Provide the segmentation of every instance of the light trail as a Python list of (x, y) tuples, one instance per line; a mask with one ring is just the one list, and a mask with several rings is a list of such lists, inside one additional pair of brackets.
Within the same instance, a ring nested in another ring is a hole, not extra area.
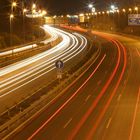
[[(85, 47), (86, 47), (87, 43), (87, 42), (86, 38), (80, 35), (75, 33), (75, 36), (61, 30), (57, 29), (56, 30), (64, 34), (69, 35), (72, 39), (72, 45), (66, 49), (62, 52), (55, 56), (49, 59), (45, 62), (41, 63), (43, 64), (35, 65), (35, 66), (28, 69), (27, 70), (17, 74), (12, 77), (9, 78), (2, 81), (1, 88), (4, 87), (0, 92), (2, 92), (6, 91), (4, 95), (3, 93), (0, 97), (0, 98), (4, 96), (9, 94), (10, 93), (23, 86), (42, 76), (55, 69), (55, 68), (54, 64), (56, 60), (60, 59), (65, 62), (64, 63), (68, 61), (77, 55), (81, 52), (82, 52)], [(77, 40), (76, 36), (81, 39), (81, 43), (82, 44), (78, 45), (78, 38)], [(14, 87), (15, 86), (17, 87), (10, 90), (10, 88)], [(17, 86), (15, 85), (18, 85), (20, 82), (20, 86)], [(8, 90), (9, 89), (8, 93), (6, 90)], [(24, 82), (24, 84), (21, 83)]]
[[(6, 80), (1, 81), (1, 84), (3, 84), (7, 82), (12, 80), (14, 78), (23, 78), (19, 76), (23, 75), (23, 76), (23, 77), (28, 75), (31, 74), (31, 73), (37, 71), (35, 70), (43, 69), (43, 67), (45, 67), (52, 62), (57, 60), (58, 56), (60, 58), (59, 56), (61, 56), (61, 57), (69, 53), (68, 51), (72, 51), (76, 48), (72, 46), (75, 46), (73, 45), (77, 46), (78, 45), (78, 41), (76, 37), (75, 37), (73, 38), (72, 39), (72, 43), (73, 41), (72, 45), (63, 52), (62, 52), (59, 54), (49, 59), (47, 59), (44, 63), (44, 60), (41, 64), (40, 62), (39, 64), (32, 67), (22, 72), (11, 77), (6, 79)], [(0, 86), (3, 87), (3, 85)], [(75, 43), (76, 40), (76, 45)], [(26, 74), (24, 75), (22, 74)]]
[[(7, 66), (1, 69), (0, 74), (0, 76), (3, 76), (14, 71), (24, 67), (33, 63), (45, 57), (58, 51), (61, 51), (69, 46), (70, 42), (70, 38), (63, 33), (60, 32), (56, 30), (57, 33), (62, 36), (63, 40), (63, 41), (53, 48), (44, 52), (39, 54), (32, 57), (19, 62), (15, 64), (13, 64), (9, 66)], [(54, 29), (51, 27), (50, 27), (50, 28)]]
[[(5, 51), (0, 53), (0, 57), (6, 56), (7, 55), (11, 55), (12, 53), (16, 53), (27, 50), (38, 47), (38, 45), (34, 43), (34, 44), (23, 46), (25, 47), (16, 48), (12, 50)], [(45, 40), (40, 42), (40, 43), (44, 43), (45, 45), (48, 44), (48, 43), (53, 41), (57, 39), (58, 37), (58, 36), (55, 31), (54, 33), (54, 30), (50, 30), (50, 29), (45, 27), (41, 27), (43, 30), (44, 28), (44, 31), (48, 33), (51, 37), (47, 39), (45, 39)]]
[(50, 119), (47, 119), (34, 133), (26, 140), (32, 140), (45, 126), (53, 119), (55, 119), (53, 118), (57, 116), (56, 115), (62, 111), (71, 100), (72, 102), (72, 100), (79, 92), (87, 83), (94, 75), (98, 69), (102, 64), (105, 59), (106, 55), (106, 53), (102, 58), (99, 63), (94, 70), (90, 75), (84, 82), (76, 91), (77, 92), (73, 92), (75, 93), (71, 95), (73, 96), (69, 96), (71, 97), (63, 103), (65, 104), (61, 104), (63, 105), (59, 107), (54, 113), (55, 114), (53, 114), (48, 118)]

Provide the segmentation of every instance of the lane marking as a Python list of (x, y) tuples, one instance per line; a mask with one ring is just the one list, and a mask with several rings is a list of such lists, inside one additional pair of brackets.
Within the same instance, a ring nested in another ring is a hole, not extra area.
[(113, 118), (110, 118), (106, 126), (106, 129), (108, 129), (111, 123), (112, 119)]
[(65, 129), (70, 123), (72, 120), (72, 118), (70, 118), (64, 126), (63, 128)]
[(56, 111), (53, 115), (52, 113), (52, 117), (51, 115), (50, 118), (43, 123), (29, 138), (26, 140), (31, 140), (45, 127), (58, 113), (72, 100), (79, 92), (87, 83), (93, 76), (103, 62), (106, 57), (106, 53), (102, 58), (97, 66), (91, 74), (86, 80), (76, 91), (68, 100), (63, 103), (65, 104), (62, 104), (62, 106), (56, 110)]
[[(84, 115), (80, 120), (79, 122), (72, 132), (69, 137), (69, 140), (74, 139), (74, 138), (80, 129), (86, 121), (90, 115), (96, 107), (102, 97), (105, 93), (107, 89), (111, 83), (119, 67), (121, 56), (120, 51), (120, 47), (115, 41), (114, 43), (116, 46), (118, 50), (118, 56), (115, 68), (114, 69), (106, 83), (99, 94), (98, 95), (96, 99), (95, 99), (90, 107)], [(98, 123), (99, 123), (98, 121), (101, 121), (99, 119), (101, 119), (101, 115), (96, 123), (96, 124), (90, 132), (87, 138), (89, 140), (91, 139), (92, 133), (95, 129), (96, 128)]]
[(120, 94), (117, 99), (118, 103), (119, 102), (122, 96), (122, 94)]
[(137, 53), (140, 58), (140, 53), (137, 47), (136, 49)]
[(127, 79), (125, 79), (124, 84), (125, 86), (127, 82)]
[(132, 140), (134, 129), (136, 118), (137, 114), (138, 106), (140, 99), (140, 88), (139, 86), (139, 91), (137, 97), (137, 99), (136, 103), (133, 117), (132, 124), (129, 137), (129, 140)]
[[(84, 48), (85, 46), (86, 48), (87, 42), (86, 38), (83, 37), (83, 39), (81, 35), (82, 44), (80, 44), (79, 48), (78, 48), (69, 55), (71, 55), (73, 56), (70, 56), (70, 58), (68, 54), (67, 56), (61, 59), (65, 62), (66, 62), (74, 57), (78, 54), (83, 51)], [(35, 79), (39, 78), (45, 74), (55, 69), (55, 67), (52, 68), (46, 72), (43, 73), (34, 78), (33, 77), (30, 81), (26, 82), (23, 84), (19, 86), (14, 89), (13, 89), (2, 95), (0, 97), (1, 98), (4, 96), (8, 95), (10, 93), (26, 85), (34, 80), (37, 80)], [(84, 43), (84, 47), (82, 49), (77, 52), (76, 51), (82, 46), (83, 46)], [(25, 79), (28, 79), (28, 77), (24, 79), (23, 78), (23, 82)], [(9, 88), (10, 86), (6, 87)], [(36, 72), (35, 75), (37, 74)], [(21, 82), (20, 80), (19, 83)], [(16, 84), (18, 83), (13, 83)], [(85, 40), (85, 44), (84, 42)], [(67, 58), (68, 56), (69, 58)], [(43, 69), (42, 71), (44, 71)], [(10, 85), (12, 86), (14, 85)], [(4, 88), (3, 90), (5, 90)], [(73, 54), (74, 53), (76, 54)], [(40, 71), (39, 72), (40, 74)]]
[(86, 99), (85, 98), (85, 102), (87, 102), (91, 96), (92, 95), (88, 95)]
[(110, 97), (102, 110), (98, 118), (95, 123), (95, 124), (88, 134), (87, 137), (87, 139), (91, 139), (100, 123), (104, 116), (111, 103), (112, 100), (115, 95), (120, 84), (120, 82), (121, 82), (125, 72), (127, 63), (127, 59), (126, 50), (124, 46), (119, 42), (115, 40), (112, 41), (120, 48), (120, 46), (123, 50), (124, 57), (124, 61), (123, 68), (120, 75), (115, 87), (111, 95), (110, 96)]

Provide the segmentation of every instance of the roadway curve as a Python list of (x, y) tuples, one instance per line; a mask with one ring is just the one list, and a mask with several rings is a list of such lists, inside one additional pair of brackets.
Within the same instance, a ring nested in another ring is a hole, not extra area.
[[(32, 44), (30, 42), (30, 45), (26, 45), (16, 48), (15, 48), (11, 50), (12, 49), (5, 51), (4, 51), (0, 53), (0, 57), (7, 57), (8, 55), (12, 55), (13, 53), (17, 53), (31, 49), (38, 47), (38, 45), (36, 43)], [(45, 33), (50, 35), (50, 37), (49, 38), (39, 42), (37, 43), (44, 43), (44, 45), (45, 45), (57, 39), (58, 38), (58, 34), (54, 31), (56, 30), (51, 30), (51, 28), (50, 28), (45, 25), (44, 27), (40, 27), (45, 31)]]
[(59, 59), (61, 59), (65, 63), (65, 69), (63, 70), (66, 70), (72, 66), (74, 64), (69, 64), (69, 67), (66, 62), (70, 62), (75, 58), (77, 57), (77, 60), (75, 60), (75, 64), (76, 63), (80, 61), (79, 56), (80, 55), (82, 59), (83, 55), (82, 55), (85, 50), (86, 53), (87, 49), (87, 39), (83, 36), (77, 33), (73, 34), (51, 27), (47, 26), (43, 26), (47, 29), (52, 30), (62, 37), (62, 42), (53, 48), (42, 53), (34, 56), (32, 57), (16, 63), (5, 67), (1, 69), (0, 74), (1, 78), (0, 93), (0, 105), (1, 107), (0, 112), (3, 112), (7, 107), (9, 108), (15, 104), (15, 102), (19, 102), (36, 91), (40, 89), (45, 85), (54, 79), (56, 79), (56, 75), (55, 62)]
[(140, 138), (139, 132), (140, 128), (140, 117), (138, 116), (140, 113), (139, 102), (140, 104), (140, 73), (139, 75), (140, 67), (140, 42), (137, 40), (117, 35), (106, 34), (99, 32), (93, 32), (94, 38), (98, 36), (102, 38), (100, 41), (102, 44), (101, 54), (98, 57), (96, 61), (91, 64), (79, 78), (72, 83), (62, 96), (57, 99), (48, 107), (41, 113), (33, 119), (33, 121), (28, 124), (14, 136), (14, 140), (30, 140), (34, 139), (39, 140), (56, 140), (74, 140), (72, 139), (81, 140), (96, 140), (100, 139), (107, 140), (139, 140)]

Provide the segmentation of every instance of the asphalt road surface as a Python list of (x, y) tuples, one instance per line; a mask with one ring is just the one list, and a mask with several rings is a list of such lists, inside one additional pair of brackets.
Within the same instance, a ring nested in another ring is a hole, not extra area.
[(53, 80), (56, 79), (57, 73), (55, 66), (55, 62), (60, 59), (65, 63), (64, 73), (69, 67), (70, 67), (79, 62), (81, 58), (85, 55), (88, 49), (87, 44), (87, 39), (83, 36), (77, 33), (73, 34), (68, 33), (61, 30), (50, 27), (48, 27), (55, 31), (58, 35), (62, 37), (64, 39), (58, 45), (51, 49), (40, 54), (34, 56), (30, 58), (24, 60), (5, 67), (1, 69), (0, 74), (1, 77), (0, 82), (1, 82), (0, 89), (0, 113), (2, 113), (8, 108), (12, 107), (14, 104), (19, 102), (25, 98), (29, 96), (49, 83)]
[(28, 124), (21, 130), (17, 131), (17, 133), (10, 139), (15, 140), (74, 140), (72, 139), (79, 140), (140, 140), (140, 73), (140, 42), (139, 40), (121, 36), (98, 32), (93, 32), (93, 38), (99, 36), (104, 39), (101, 48), (101, 52), (96, 61), (97, 62), (92, 63), (90, 67), (88, 67), (84, 74), (77, 81), (73, 82), (70, 88), (60, 97), (56, 100), (39, 115), (37, 116)]

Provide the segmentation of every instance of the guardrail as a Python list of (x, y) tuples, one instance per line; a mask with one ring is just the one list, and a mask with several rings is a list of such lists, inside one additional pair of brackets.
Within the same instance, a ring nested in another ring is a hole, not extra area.
[[(17, 129), (24, 127), (26, 123), (33, 119), (36, 115), (44, 110), (50, 103), (63, 94), (63, 93), (70, 84), (71, 83), (74, 81), (76, 81), (81, 77), (78, 75), (83, 75), (87, 70), (87, 68), (93, 64), (96, 60), (100, 54), (101, 53), (101, 49), (99, 46), (97, 50), (94, 54), (95, 55), (91, 54), (94, 52), (90, 51), (90, 56), (88, 53), (86, 57), (81, 63), (82, 66), (75, 72), (69, 71), (69, 72), (64, 74), (65, 76), (64, 80), (59, 83), (60, 84), (55, 85), (55, 88), (47, 92), (46, 91), (44, 92), (46, 93), (39, 97), (41, 98), (37, 100), (32, 104), (24, 110), (23, 110), (19, 108), (19, 110), (18, 114), (13, 117), (8, 121), (2, 125), (0, 127), (0, 136), (1, 140), (4, 136), (6, 137), (2, 140), (5, 140), (6, 139), (17, 131)], [(35, 94), (40, 91), (36, 91), (33, 95), (30, 96), (36, 95)], [(66, 78), (69, 73), (72, 73), (67, 77), (69, 78)], [(7, 114), (9, 115), (10, 118), (10, 112), (9, 114), (7, 110)], [(58, 83), (58, 81), (54, 81), (57, 83)], [(14, 108), (18, 106), (17, 104)], [(29, 98), (31, 97), (27, 97), (27, 99)], [(84, 66), (83, 64), (84, 62)], [(76, 66), (77, 68), (77, 65)]]
[(36, 54), (47, 50), (58, 44), (63, 40), (61, 39), (63, 38), (59, 37), (57, 39), (49, 43), (45, 44), (45, 45), (41, 43), (37, 45), (39, 46), (37, 47), (32, 47), (32, 49), (26, 50), (19, 52), (16, 53), (12, 55), (10, 55), (0, 58), (0, 67), (3, 67), (16, 62), (19, 61), (23, 60), (24, 59), (32, 56)]

